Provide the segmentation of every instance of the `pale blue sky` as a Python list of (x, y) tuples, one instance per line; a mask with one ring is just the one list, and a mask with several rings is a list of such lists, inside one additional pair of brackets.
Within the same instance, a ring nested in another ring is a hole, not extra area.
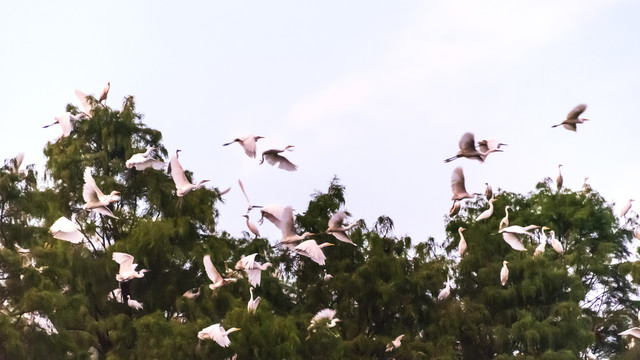
[[(254, 204), (281, 203), (303, 211), (313, 191), (325, 190), (334, 173), (347, 188), (346, 210), (371, 224), (381, 214), (392, 216), (398, 235), (408, 234), (417, 242), (431, 235), (443, 240), (443, 217), (450, 207), (450, 176), (456, 165), (464, 167), (469, 192), (483, 191), (485, 182), (508, 191), (529, 192), (544, 176), (556, 177), (558, 164), (562, 162), (566, 186), (577, 189), (585, 178), (609, 200), (621, 203), (631, 197), (640, 198), (640, 173), (634, 159), (638, 129), (635, 108), (640, 90), (639, 2), (630, 1), (449, 1), (253, 2), (221, 1), (163, 2), (153, 1), (59, 2), (35, 1), (5, 3), (0, 14), (0, 115), (5, 130), (0, 133), (0, 158), (26, 152), (25, 162), (43, 165), (42, 147), (57, 136), (55, 128), (41, 129), (64, 111), (67, 102), (78, 104), (74, 89), (94, 94), (111, 81), (108, 105), (119, 110), (124, 96), (133, 94), (148, 126), (162, 131), (168, 150), (182, 149), (182, 166), (221, 188), (233, 187), (221, 209), (220, 229), (238, 236), (244, 229), (244, 200), (236, 181), (241, 178)], [(296, 144), (289, 158), (301, 168), (294, 174), (249, 160), (238, 146), (222, 147), (223, 143), (248, 132), (264, 136), (258, 150)], [(458, 140), (465, 131), (475, 132), (476, 139), (498, 138), (510, 145), (503, 154), (492, 155), (484, 165), (464, 158), (445, 165), (442, 160), (456, 153)], [(593, 120), (573, 133), (550, 125), (557, 123), (579, 102), (589, 106), (584, 116)], [(275, 241), (279, 234), (269, 223), (260, 229)]]

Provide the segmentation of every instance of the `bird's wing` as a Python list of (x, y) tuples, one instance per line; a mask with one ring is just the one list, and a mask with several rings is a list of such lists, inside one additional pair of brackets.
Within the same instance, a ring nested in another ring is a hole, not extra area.
[(265, 206), (261, 209), (261, 213), (264, 218), (266, 218), (276, 226), (276, 227), (281, 228), (281, 220), (283, 209), (282, 205), (276, 204), (270, 204)]
[(245, 152), (249, 157), (254, 158), (256, 157), (256, 143), (255, 139), (253, 135), (249, 135), (247, 138), (243, 139), (242, 143), (241, 144), (243, 147)]
[(516, 235), (512, 233), (504, 232), (502, 233), (504, 241), (508, 244), (515, 250), (522, 251), (526, 251), (526, 249), (522, 243)]
[(238, 178), (238, 183), (248, 203), (250, 204), (250, 201), (245, 191), (242, 181), (239, 179)]
[(244, 257), (240, 260), (242, 264), (242, 268), (245, 269), (253, 269), (255, 266), (256, 265), (255, 258), (257, 255), (257, 253), (254, 253), (250, 255)]
[(297, 165), (296, 165), (291, 162), (286, 158), (282, 156), (278, 156), (280, 157), (279, 168), (288, 171), (296, 171), (297, 169)]
[(91, 168), (87, 167), (85, 170), (84, 177), (85, 183), (83, 187), (83, 198), (87, 203), (100, 201), (100, 198), (104, 196), (103, 194), (97, 186), (92, 176), (91, 172)]
[(324, 265), (326, 258), (322, 250), (314, 240), (308, 240), (299, 244), (295, 248), (299, 253), (308, 257), (320, 265)]
[(171, 169), (171, 174), (175, 184), (178, 189), (183, 187), (189, 183), (184, 173), (184, 171), (176, 155), (172, 156), (170, 161)]
[(341, 231), (334, 231), (329, 233), (335, 237), (335, 238), (343, 242), (348, 243), (355, 245), (345, 233)]
[(119, 272), (121, 273), (126, 272), (133, 271), (134, 268), (133, 263), (134, 257), (131, 255), (126, 253), (118, 252), (114, 252), (112, 255), (112, 259), (118, 263), (119, 265), (120, 263), (120, 268)]
[(334, 318), (336, 314), (336, 310), (335, 310), (327, 308), (322, 310), (321, 310), (314, 316), (313, 320), (318, 321), (318, 320), (326, 318), (327, 319), (332, 319)]
[(76, 89), (75, 92), (76, 95), (80, 101), (85, 113), (90, 116), (92, 115), (93, 107), (89, 102), (87, 99), (87, 95), (80, 91)]
[(256, 269), (246, 269), (248, 280), (251, 285), (255, 287), (260, 286), (261, 280), (261, 274), (262, 270)]
[(280, 225), (278, 226), (282, 232), (284, 238), (289, 237), (287, 236), (295, 235), (295, 230), (294, 221), (293, 210), (291, 206), (286, 206), (282, 211), (280, 221)]
[(397, 342), (402, 340), (405, 335), (403, 334), (399, 336), (394, 340)]
[(633, 336), (637, 338), (640, 338), (640, 327), (634, 327), (620, 333), (617, 335), (629, 335)]
[(572, 131), (576, 131), (577, 127), (575, 123), (564, 123), (562, 124), (564, 128)]
[(465, 182), (463, 171), (462, 167), (458, 167), (452, 172), (451, 184), (452, 192), (454, 196), (454, 200), (457, 196), (457, 195), (466, 193)]
[(166, 165), (165, 162), (158, 160), (151, 159), (147, 159), (147, 160), (141, 163), (135, 165), (136, 170), (143, 170), (147, 168), (151, 167), (156, 170), (160, 170), (164, 169), (165, 165)]
[(219, 281), (223, 279), (214, 266), (210, 258), (210, 255), (206, 255), (203, 257), (203, 261), (207, 275), (212, 281), (214, 283), (218, 282)]
[(468, 132), (464, 134), (463, 135), (459, 142), (459, 146), (461, 150), (475, 150), (475, 143), (474, 136), (472, 133)]
[(94, 207), (90, 209), (90, 210), (100, 214), (106, 216), (112, 217), (117, 219), (117, 218), (109, 208), (105, 206), (97, 206), (99, 207)]
[(567, 116), (567, 120), (575, 120), (585, 111), (587, 106), (584, 104), (579, 104), (581, 105), (577, 105)]
[(336, 228), (341, 227), (343, 223), (347, 216), (346, 212), (342, 211), (339, 211), (332, 215), (330, 219), (329, 218), (328, 227), (331, 228)]
[(76, 231), (78, 230), (78, 226), (73, 222), (67, 218), (65, 217), (61, 217), (49, 228), (52, 233), (60, 231), (67, 232), (71, 232)]
[(481, 152), (485, 153), (489, 152), (488, 140), (482, 140), (478, 142), (478, 148)]

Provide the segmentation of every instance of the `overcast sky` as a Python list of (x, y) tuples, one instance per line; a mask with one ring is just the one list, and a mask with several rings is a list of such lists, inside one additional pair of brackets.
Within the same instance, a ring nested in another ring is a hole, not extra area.
[[(365, 1), (201, 1), (179, 2), (155, 1), (27, 1), (6, 3), (0, 13), (0, 112), (0, 159), (25, 151), (25, 163), (36, 163), (42, 174), (44, 162), (42, 148), (59, 135), (56, 128), (41, 129), (64, 111), (67, 103), (79, 104), (73, 90), (96, 94), (110, 81), (109, 106), (120, 110), (124, 96), (134, 95), (145, 125), (162, 131), (167, 150), (183, 149), (180, 159), (184, 168), (193, 171), (197, 180), (210, 178), (212, 186), (233, 188), (221, 206), (219, 228), (239, 237), (245, 229), (242, 215), (247, 205), (236, 183), (241, 178), (253, 204), (281, 203), (303, 212), (312, 192), (325, 190), (335, 174), (346, 187), (346, 210), (370, 224), (380, 215), (388, 215), (395, 221), (397, 235), (408, 235), (418, 242), (432, 236), (444, 240), (444, 218), (451, 204), (450, 178), (455, 166), (464, 166), (468, 192), (483, 192), (485, 182), (508, 191), (527, 193), (544, 177), (557, 177), (557, 165), (562, 163), (565, 186), (579, 190), (585, 178), (611, 202), (621, 204), (630, 198), (639, 198), (640, 167), (635, 161), (638, 127), (635, 108), (640, 94), (640, 3), (633, 1)], [(289, 145), (297, 146), (288, 156), (300, 169), (291, 174), (247, 157), (237, 144), (222, 148), (222, 144), (248, 132), (266, 137), (258, 143), (258, 151)], [(467, 131), (474, 132), (476, 140), (497, 138), (509, 145), (503, 153), (491, 155), (485, 164), (463, 158), (447, 164), (442, 161), (458, 152), (458, 139)], [(550, 126), (562, 121), (571, 109), (582, 102), (589, 106), (583, 116), (593, 120), (578, 127), (577, 133)], [(267, 222), (260, 230), (275, 241), (279, 233)]]

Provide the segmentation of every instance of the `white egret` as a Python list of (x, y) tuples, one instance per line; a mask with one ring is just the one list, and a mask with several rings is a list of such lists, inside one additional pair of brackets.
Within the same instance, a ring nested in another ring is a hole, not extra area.
[(235, 278), (223, 278), (216, 269), (213, 264), (208, 254), (203, 257), (203, 262), (205, 269), (207, 275), (212, 282), (209, 286), (212, 291), (227, 284), (238, 280)]
[(492, 187), (487, 183), (485, 183), (486, 187), (485, 189), (485, 193), (484, 194), (486, 199), (489, 200), (493, 198), (493, 194)]
[(193, 190), (200, 188), (204, 183), (210, 180), (202, 180), (195, 184), (190, 183), (185, 176), (184, 171), (178, 160), (178, 153), (182, 150), (176, 150), (175, 156), (172, 156), (170, 161), (171, 169), (171, 174), (175, 184), (177, 192), (177, 196), (180, 197)]
[(460, 236), (459, 246), (458, 247), (459, 255), (462, 257), (464, 254), (466, 250), (467, 246), (467, 244), (463, 235), (463, 231), (467, 229), (463, 227), (459, 227), (458, 232)]
[(324, 270), (324, 275), (323, 280), (326, 281), (327, 281), (333, 278), (334, 277), (330, 274), (326, 272), (328, 271), (325, 269)]
[(246, 218), (246, 225), (250, 232), (254, 234), (256, 239), (260, 237), (260, 233), (259, 230), (256, 225), (249, 221), (249, 215), (245, 214), (241, 216)]
[(161, 170), (165, 167), (165, 162), (155, 159), (151, 155), (153, 151), (158, 149), (155, 147), (148, 147), (146, 151), (142, 153), (137, 153), (133, 155), (124, 163), (127, 168), (134, 168), (137, 170), (143, 170), (149, 167), (157, 170)]
[[(183, 297), (190, 299), (194, 299), (200, 296), (201, 293), (200, 288), (201, 287), (197, 287), (186, 291), (183, 295)], [(195, 291), (196, 290), (198, 291)]]
[(262, 153), (262, 158), (259, 164), (261, 164), (266, 160), (270, 164), (275, 166), (276, 164), (281, 169), (289, 171), (293, 171), (297, 170), (297, 166), (289, 161), (290, 160), (279, 154), (285, 151), (293, 151), (294, 145), (289, 145), (282, 149), (273, 149), (267, 150)]
[(528, 231), (540, 226), (536, 225), (531, 225), (524, 227), (513, 225), (499, 230), (499, 233), (502, 233), (504, 240), (515, 250), (522, 251), (526, 251), (526, 249), (520, 240), (519, 235), (533, 235)]
[(588, 191), (590, 189), (590, 185), (587, 182), (587, 181), (589, 178), (590, 177), (585, 177), (584, 180), (582, 190), (584, 192)]
[(293, 210), (291, 206), (282, 207), (281, 205), (273, 204), (265, 206), (261, 210), (262, 216), (270, 221), (280, 229), (282, 233), (282, 237), (281, 244), (291, 244), (303, 240), (307, 237), (315, 234), (316, 233), (305, 232), (301, 235), (296, 235), (294, 221)]
[(254, 299), (253, 296), (253, 287), (250, 287), (250, 292), (251, 296), (247, 306), (247, 309), (249, 313), (255, 313), (259, 304), (261, 299), (259, 296)]
[(562, 164), (559, 164), (558, 166), (559, 174), (556, 179), (556, 186), (558, 193), (561, 189), (563, 184), (563, 177), (561, 171)]
[(508, 146), (506, 145), (508, 144), (502, 143), (497, 139), (491, 139), (487, 140), (482, 140), (478, 142), (478, 146), (479, 152), (485, 153), (486, 154), (482, 156), (483, 160), (486, 160), (486, 157), (490, 154), (494, 152), (500, 152), (504, 151), (499, 148), (502, 146)]
[(127, 305), (132, 308), (138, 310), (144, 309), (143, 308), (143, 304), (137, 301), (130, 298), (130, 296), (127, 296)]
[(87, 116), (92, 116), (94, 107), (89, 101), (86, 94), (76, 89), (75, 92), (76, 95), (80, 101), (82, 106), (84, 110), (84, 114)]
[(228, 347), (231, 343), (228, 337), (230, 333), (241, 330), (242, 329), (233, 327), (226, 331), (219, 323), (217, 323), (201, 330), (197, 335), (199, 339), (204, 340), (209, 339), (213, 340), (223, 347)]
[(551, 244), (553, 248), (557, 253), (562, 254), (564, 253), (564, 250), (562, 244), (557, 240), (555, 236), (555, 232), (552, 230), (550, 230), (551, 240)]
[(534, 257), (536, 257), (544, 253), (547, 241), (546, 234), (543, 232), (546, 230), (550, 230), (550, 228), (543, 226), (541, 230), (542, 232), (541, 242), (536, 248), (534, 252)]
[(51, 124), (43, 126), (43, 128), (47, 128), (56, 124), (60, 125), (61, 129), (61, 135), (55, 140), (59, 140), (61, 138), (69, 136), (73, 128), (73, 121), (77, 121), (85, 119), (87, 115), (83, 113), (78, 114), (74, 115), (68, 112), (54, 118), (55, 122)]
[(476, 221), (480, 221), (488, 218), (493, 214), (494, 208), (493, 203), (495, 200), (495, 198), (490, 198), (488, 202), (489, 204), (489, 209), (486, 210), (481, 213), (476, 219)]
[(261, 215), (261, 219), (257, 222), (262, 225), (265, 218), (266, 218), (276, 226), (280, 229), (282, 223), (283, 215), (285, 207), (282, 204), (269, 204), (262, 207), (260, 211)]
[(632, 206), (632, 202), (636, 200), (633, 199), (629, 199), (621, 209), (620, 216), (622, 218), (624, 218)]
[(260, 286), (261, 280), (261, 272), (265, 270), (273, 264), (269, 262), (263, 264), (254, 260), (258, 253), (254, 253), (247, 256), (242, 256), (242, 258), (236, 263), (235, 268), (239, 270), (244, 270), (247, 274), (248, 280), (251, 285), (255, 287)]
[(80, 232), (80, 227), (75, 221), (75, 213), (71, 220), (65, 217), (61, 217), (50, 227), (50, 231), (54, 238), (55, 238), (71, 242), (76, 244), (82, 242), (85, 236)]
[(461, 208), (461, 201), (457, 200), (455, 200), (452, 205), (449, 212), (449, 216), (452, 217), (458, 214)]
[(509, 270), (507, 267), (508, 261), (504, 260), (506, 261), (503, 261), (503, 266), (500, 273), (500, 278), (502, 286), (505, 286), (508, 279), (509, 271)]
[(564, 128), (575, 132), (576, 130), (577, 124), (581, 124), (585, 122), (590, 120), (589, 119), (583, 118), (578, 117), (585, 111), (587, 106), (583, 104), (578, 105), (569, 113), (564, 121), (558, 124), (552, 126), (552, 128), (562, 125)]
[(451, 181), (451, 187), (453, 195), (451, 199), (455, 201), (456, 200), (461, 200), (467, 198), (473, 198), (478, 195), (483, 195), (479, 193), (473, 193), (471, 194), (466, 191), (465, 184), (465, 180), (462, 167), (458, 167), (453, 170)]
[(107, 84), (98, 95), (96, 98), (98, 101), (100, 103), (104, 101), (105, 101), (106, 104), (107, 97), (110, 89), (110, 82), (107, 83)]
[(401, 345), (401, 341), (405, 335), (403, 334), (399, 336), (394, 340), (386, 346), (385, 352), (390, 352), (395, 349), (400, 347)]
[(619, 333), (620, 336), (628, 335), (632, 336), (636, 338), (640, 338), (640, 327), (634, 327)]
[(442, 301), (449, 297), (450, 293), (450, 281), (448, 273), (447, 275), (447, 279), (445, 288), (439, 292), (438, 296), (438, 300), (441, 301)]
[(144, 274), (150, 270), (144, 269), (137, 271), (135, 270), (138, 264), (133, 264), (134, 257), (129, 254), (121, 252), (114, 252), (112, 255), (112, 259), (120, 265), (118, 274), (116, 276), (116, 280), (119, 282), (125, 282), (130, 280), (134, 278), (140, 278), (144, 277)]
[(508, 227), (509, 225), (508, 211), (511, 207), (510, 206), (506, 206), (505, 209), (505, 217), (502, 218), (499, 224), (499, 230), (506, 226)]
[(325, 265), (325, 260), (326, 258), (322, 250), (322, 248), (329, 246), (333, 246), (334, 244), (326, 242), (318, 245), (315, 240), (306, 240), (301, 243), (294, 248), (296, 252), (300, 254), (308, 257), (312, 260), (320, 265)]
[(329, 308), (319, 311), (311, 320), (310, 325), (307, 330), (309, 330), (316, 327), (322, 320), (331, 321), (327, 325), (328, 329), (336, 326), (340, 319), (335, 317), (336, 313), (336, 310), (328, 309)]
[(265, 137), (259, 136), (250, 135), (239, 137), (228, 143), (223, 144), (223, 146), (227, 146), (231, 144), (236, 143), (240, 144), (243, 148), (247, 156), (254, 158), (256, 157), (256, 144), (258, 140)]
[(344, 225), (344, 221), (348, 215), (343, 211), (339, 211), (332, 215), (328, 223), (328, 228), (325, 232), (328, 234), (332, 234), (335, 238), (343, 242), (351, 244), (357, 246), (350, 239), (346, 233), (351, 228), (358, 224), (358, 222), (355, 222), (349, 225)]
[(459, 147), (460, 149), (456, 155), (444, 160), (445, 164), (458, 158), (462, 157), (479, 160), (480, 162), (484, 162), (484, 157), (489, 153), (482, 152), (477, 150), (475, 143), (474, 136), (471, 132), (466, 132), (461, 138), (459, 142)]
[(100, 214), (116, 218), (108, 207), (111, 202), (115, 202), (120, 200), (119, 191), (113, 191), (108, 195), (104, 195), (101, 190), (97, 187), (96, 183), (91, 174), (91, 169), (87, 167), (84, 174), (83, 198), (86, 202), (82, 209), (95, 211)]

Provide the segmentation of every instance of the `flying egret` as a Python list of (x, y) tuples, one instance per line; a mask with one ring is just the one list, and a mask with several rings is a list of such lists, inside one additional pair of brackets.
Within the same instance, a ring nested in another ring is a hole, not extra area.
[(485, 189), (485, 193), (484, 194), (486, 199), (489, 200), (493, 198), (493, 194), (492, 187), (487, 183), (485, 183), (486, 187)]
[(235, 278), (223, 278), (216, 269), (213, 264), (208, 254), (203, 257), (203, 262), (205, 269), (207, 275), (212, 282), (209, 286), (211, 290), (214, 290), (225, 285), (229, 283), (235, 282), (238, 280)]
[(401, 345), (401, 341), (405, 335), (403, 334), (399, 336), (394, 340), (386, 346), (385, 352), (390, 352), (395, 349), (400, 347)]
[(452, 205), (449, 212), (449, 216), (452, 217), (458, 214), (461, 208), (461, 201), (457, 200), (455, 200)]
[(235, 264), (235, 269), (241, 270), (245, 270), (247, 274), (248, 280), (251, 285), (255, 287), (260, 286), (261, 280), (261, 272), (265, 270), (273, 264), (269, 262), (263, 264), (254, 260), (258, 253), (254, 253), (248, 256), (244, 256)]
[(476, 221), (478, 221), (483, 220), (488, 218), (493, 214), (494, 208), (493, 203), (495, 200), (495, 198), (490, 198), (488, 202), (489, 202), (489, 208), (481, 213), (476, 219)]
[(308, 257), (312, 260), (320, 265), (325, 265), (325, 260), (326, 258), (322, 250), (322, 248), (329, 246), (333, 246), (334, 244), (326, 242), (318, 245), (315, 240), (306, 240), (301, 243), (294, 248), (296, 252), (300, 254)]
[(270, 164), (275, 166), (276, 164), (281, 169), (289, 171), (293, 171), (297, 170), (297, 166), (289, 161), (290, 160), (279, 154), (285, 151), (293, 151), (294, 145), (289, 145), (282, 149), (273, 149), (267, 150), (262, 153), (262, 158), (259, 164), (261, 164), (266, 160)]
[(502, 286), (505, 286), (506, 282), (507, 282), (509, 273), (509, 269), (507, 267), (508, 261), (504, 260), (506, 261), (503, 261), (503, 266), (500, 273), (500, 278)]
[[(183, 295), (183, 297), (190, 299), (194, 299), (200, 296), (201, 293), (200, 288), (201, 287), (197, 287), (186, 291)], [(198, 291), (195, 291), (196, 290)]]
[(467, 246), (467, 244), (463, 235), (463, 231), (467, 229), (463, 227), (459, 227), (458, 232), (460, 236), (459, 247), (458, 246), (459, 255), (462, 257), (464, 254), (466, 250)]
[(441, 301), (442, 301), (449, 297), (450, 293), (449, 275), (447, 273), (447, 279), (445, 288), (439, 292), (438, 296), (438, 300)]
[(311, 320), (308, 330), (317, 327), (322, 320), (331, 321), (327, 325), (328, 329), (333, 327), (341, 320), (335, 317), (336, 313), (336, 310), (325, 308), (327, 309), (320, 310)]
[(84, 110), (84, 114), (87, 116), (92, 116), (93, 114), (94, 107), (89, 101), (86, 94), (76, 89), (75, 92), (76, 95), (80, 101), (82, 106)]
[(524, 227), (513, 225), (499, 230), (499, 234), (501, 232), (506, 243), (510, 245), (514, 250), (522, 251), (526, 251), (526, 249), (520, 240), (518, 235), (531, 235), (530, 230), (539, 226), (535, 225), (531, 225)]
[(499, 224), (499, 230), (506, 226), (508, 227), (509, 226), (508, 211), (511, 207), (510, 206), (506, 206), (505, 209), (505, 217), (502, 218)]
[(116, 218), (111, 211), (107, 206), (112, 202), (120, 201), (119, 191), (113, 191), (108, 195), (104, 195), (101, 190), (97, 187), (96, 183), (91, 174), (91, 168), (87, 167), (84, 174), (83, 198), (85, 202), (83, 209), (87, 210), (94, 211), (100, 214)]
[(255, 136), (251, 134), (245, 136), (239, 137), (228, 143), (223, 144), (223, 146), (227, 146), (231, 144), (236, 143), (240, 144), (243, 148), (247, 156), (254, 158), (256, 157), (256, 144), (258, 140), (265, 137), (259, 136)]
[(140, 278), (144, 277), (144, 274), (150, 270), (144, 269), (137, 271), (135, 270), (138, 264), (133, 264), (134, 257), (129, 254), (121, 252), (114, 252), (112, 255), (112, 259), (120, 265), (118, 274), (116, 276), (116, 280), (119, 282), (125, 282), (130, 280), (134, 278)]
[(348, 215), (343, 211), (339, 211), (332, 215), (328, 223), (328, 228), (325, 232), (328, 234), (332, 234), (335, 238), (343, 242), (351, 244), (357, 246), (350, 239), (346, 233), (351, 228), (358, 224), (358, 222), (355, 222), (349, 225), (344, 225), (344, 221)]
[(557, 253), (562, 254), (564, 253), (564, 250), (562, 244), (556, 239), (554, 230), (550, 230), (551, 240), (551, 244), (553, 248)]
[(143, 308), (143, 304), (137, 301), (130, 298), (130, 296), (127, 296), (127, 305), (132, 308), (138, 310), (144, 309)]
[(459, 147), (460, 149), (456, 155), (444, 160), (445, 164), (458, 158), (462, 157), (479, 160), (480, 162), (484, 162), (484, 157), (489, 153), (482, 152), (477, 150), (475, 143), (474, 136), (471, 132), (466, 132), (461, 138), (459, 142)]
[(482, 195), (479, 193), (473, 193), (471, 194), (466, 191), (465, 184), (465, 180), (463, 171), (462, 167), (458, 167), (453, 170), (451, 181), (451, 187), (453, 195), (451, 199), (455, 201), (456, 200), (461, 200), (467, 198), (473, 198), (478, 195)]
[(106, 102), (107, 98), (110, 88), (110, 82), (107, 83), (107, 84), (101, 91), (96, 98), (98, 101), (100, 103), (104, 101), (106, 105)]
[(562, 164), (559, 164), (558, 167), (559, 174), (556, 179), (556, 186), (558, 193), (561, 189), (563, 184), (563, 177), (561, 171)]
[(248, 213), (254, 208), (262, 208), (262, 206), (252, 205), (246, 193), (244, 188), (243, 183), (240, 179), (238, 179), (238, 183), (246, 199), (248, 204), (247, 213)]
[(158, 170), (162, 170), (166, 164), (162, 161), (154, 159), (151, 155), (153, 151), (158, 149), (155, 147), (148, 147), (146, 151), (142, 153), (137, 153), (133, 155), (124, 163), (127, 168), (134, 168), (137, 170), (143, 170), (149, 167)]
[(543, 232), (546, 230), (550, 230), (550, 228), (543, 226), (541, 229), (542, 233), (541, 242), (536, 248), (534, 252), (534, 257), (536, 257), (544, 253), (547, 241), (546, 234)]
[(253, 296), (253, 287), (250, 287), (250, 292), (251, 296), (247, 306), (247, 309), (249, 313), (255, 313), (259, 304), (261, 299), (259, 296), (254, 299)]
[(330, 274), (326, 272), (328, 271), (325, 269), (324, 270), (324, 275), (323, 280), (326, 281), (327, 281), (333, 278), (334, 277)]
[(502, 146), (507, 146), (507, 144), (503, 143), (502, 143), (497, 139), (492, 139), (488, 140), (482, 140), (478, 142), (478, 146), (479, 152), (485, 153), (486, 154), (482, 156), (483, 160), (486, 160), (486, 157), (490, 154), (494, 152), (500, 152), (504, 151), (499, 148)]
[(56, 141), (64, 137), (68, 137), (73, 129), (73, 121), (77, 121), (85, 119), (87, 116), (86, 114), (82, 113), (75, 115), (67, 112), (63, 114), (54, 118), (55, 122), (51, 124), (43, 126), (43, 128), (47, 128), (57, 124), (60, 125), (62, 131), (60, 135), (56, 140)]
[(226, 331), (219, 323), (217, 323), (201, 330), (197, 335), (199, 339), (204, 340), (209, 339), (213, 340), (223, 347), (228, 347), (231, 343), (228, 337), (230, 333), (241, 330), (242, 329), (233, 327)]
[(586, 110), (587, 106), (583, 104), (578, 105), (569, 113), (564, 121), (558, 124), (552, 126), (552, 128), (562, 125), (564, 128), (575, 132), (577, 127), (576, 125), (584, 123), (585, 121), (589, 121), (589, 119), (583, 118), (578, 117)]
[(260, 233), (259, 230), (256, 225), (249, 221), (249, 215), (245, 214), (244, 214), (241, 216), (246, 218), (246, 225), (250, 232), (254, 234), (256, 239), (260, 237)]
[(281, 205), (274, 204), (270, 204), (261, 209), (262, 216), (270, 221), (280, 229), (282, 233), (282, 238), (281, 243), (286, 244), (291, 244), (303, 240), (308, 236), (315, 235), (315, 233), (305, 232), (301, 235), (297, 235), (295, 231), (295, 223), (293, 214), (293, 210), (291, 206), (282, 207)]
[(184, 171), (178, 159), (178, 153), (182, 150), (176, 150), (175, 156), (172, 156), (170, 161), (171, 169), (171, 174), (177, 189), (177, 196), (181, 197), (193, 190), (200, 188), (204, 183), (210, 180), (202, 180), (195, 184), (190, 183), (185, 176)]
[(624, 218), (632, 206), (632, 202), (636, 200), (634, 199), (629, 199), (621, 209), (620, 216), (622, 218)]
[(50, 227), (50, 231), (54, 238), (55, 238), (71, 242), (76, 244), (82, 242), (85, 236), (80, 232), (80, 227), (75, 221), (75, 213), (73, 217), (72, 215), (72, 220), (67, 219), (66, 217), (61, 217)]

